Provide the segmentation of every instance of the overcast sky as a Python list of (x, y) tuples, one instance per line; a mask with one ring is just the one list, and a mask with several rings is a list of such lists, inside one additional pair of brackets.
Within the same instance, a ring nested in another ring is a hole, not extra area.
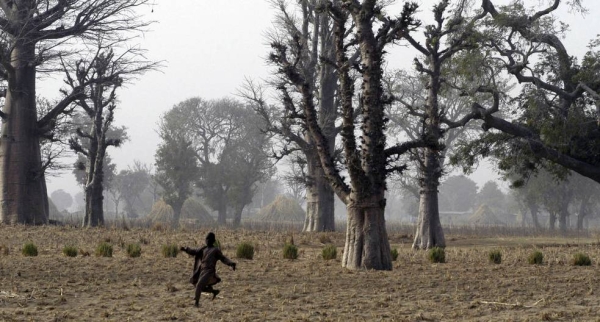
[[(270, 50), (264, 33), (272, 26), (273, 9), (267, 0), (156, 0), (153, 8), (146, 8), (141, 12), (147, 19), (156, 21), (144, 35), (136, 41), (148, 51), (147, 59), (166, 62), (161, 72), (150, 72), (119, 92), (120, 104), (115, 116), (116, 123), (127, 127), (130, 140), (117, 149), (112, 148), (108, 151), (119, 170), (126, 169), (136, 159), (148, 164), (154, 164), (154, 154), (159, 140), (155, 130), (160, 116), (177, 103), (194, 96), (211, 99), (234, 95), (246, 77), (263, 80), (268, 74), (268, 67), (264, 60)], [(583, 1), (590, 10), (586, 16), (563, 9), (559, 12), (561, 19), (569, 24), (571, 31), (565, 41), (571, 54), (580, 57), (585, 53), (588, 42), (600, 32), (600, 21), (596, 18), (600, 12), (600, 3), (596, 1)], [(76, 185), (73, 175), (68, 171), (57, 177), (48, 177), (48, 193), (62, 189), (74, 195), (82, 189)], [(387, 60), (391, 68), (410, 67), (414, 53), (401, 46), (390, 51)], [(38, 92), (45, 97), (56, 98), (61, 76), (57, 74), (56, 81), (45, 80)], [(477, 171), (472, 177), (480, 186), (485, 182), (495, 177), (490, 168)], [(420, 1), (422, 19), (430, 15), (430, 9), (436, 1)], [(529, 0), (525, 3), (543, 4), (548, 1)]]

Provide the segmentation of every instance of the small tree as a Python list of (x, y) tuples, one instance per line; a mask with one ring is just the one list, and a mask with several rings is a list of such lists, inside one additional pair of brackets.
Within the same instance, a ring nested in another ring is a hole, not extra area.
[(178, 225), (182, 207), (186, 199), (191, 195), (192, 189), (192, 183), (196, 181), (199, 176), (199, 168), (197, 162), (196, 154), (191, 143), (177, 133), (173, 133), (167, 128), (165, 128), (164, 123), (160, 123), (160, 130), (159, 134), (162, 140), (156, 152), (156, 180), (164, 190), (163, 195), (164, 201), (172, 207), (174, 213), (172, 226), (176, 227)]
[(83, 110), (82, 119), (83, 126), (77, 128), (76, 133), (69, 142), (72, 149), (86, 159), (85, 163), (80, 162), (78, 168), (85, 171), (84, 189), (85, 193), (86, 207), (83, 226), (96, 226), (104, 224), (103, 196), (105, 176), (104, 167), (107, 148), (111, 146), (119, 147), (125, 136), (124, 129), (114, 129), (112, 125), (117, 101), (116, 91), (120, 88), (127, 77), (140, 74), (156, 67), (154, 64), (138, 60), (141, 53), (131, 49), (116, 55), (113, 47), (105, 47), (99, 39), (96, 55), (89, 59), (80, 59), (72, 67), (63, 62), (63, 67), (66, 72), (66, 83), (73, 91), (79, 88), (85, 88), (85, 94), (75, 101), (75, 104)]

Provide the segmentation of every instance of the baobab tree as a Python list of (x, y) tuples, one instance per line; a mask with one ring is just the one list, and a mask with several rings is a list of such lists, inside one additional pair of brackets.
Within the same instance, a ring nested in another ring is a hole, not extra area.
[[(460, 92), (454, 94), (457, 78), (451, 64), (452, 59), (469, 49), (477, 48), (476, 23), (485, 17), (485, 11), (471, 18), (466, 17), (465, 9), (460, 0), (451, 13), (449, 9), (451, 5), (450, 0), (442, 0), (433, 7), (434, 23), (425, 27), (425, 43), (421, 44), (413, 36), (414, 31), (407, 28), (401, 31), (401, 36), (420, 53), (422, 59), (415, 58), (415, 67), (426, 84), (423, 88), (426, 97), (422, 100), (411, 100), (418, 104), (400, 99), (403, 105), (413, 117), (418, 117), (420, 126), (419, 132), (430, 140), (441, 144), (421, 148), (417, 154), (420, 194), (418, 224), (413, 244), (413, 249), (428, 249), (432, 247), (445, 247), (445, 240), (439, 216), (438, 188), (443, 174), (446, 145), (454, 140), (459, 132), (448, 132), (452, 129), (464, 125), (454, 123), (462, 114), (466, 114), (468, 104), (459, 98)], [(459, 104), (458, 108), (452, 104), (452, 100), (448, 98), (452, 95), (456, 96), (454, 102)]]
[(62, 52), (67, 53), (64, 44), (74, 45), (77, 39), (85, 39), (94, 34), (102, 34), (106, 37), (123, 37), (123, 32), (141, 29), (149, 24), (140, 20), (133, 10), (149, 2), (146, 0), (49, 0), (0, 0), (0, 78), (5, 79), (7, 83), (4, 106), (0, 115), (2, 122), (0, 149), (0, 222), (6, 223), (43, 224), (48, 222), (48, 203), (45, 179), (41, 160), (40, 136), (52, 130), (57, 116), (84, 93), (84, 89), (79, 87), (69, 92), (46, 114), (38, 118), (36, 106), (36, 75), (40, 66), (50, 63)]
[[(336, 137), (340, 132), (335, 123), (338, 117), (336, 96), (337, 90), (337, 74), (332, 63), (334, 58), (332, 22), (327, 12), (317, 10), (320, 0), (302, 0), (293, 5), (288, 5), (288, 1), (278, 0), (274, 2), (278, 12), (275, 20), (276, 30), (270, 33), (271, 41), (281, 43), (292, 43), (298, 40), (302, 45), (297, 52), (291, 53), (298, 62), (296, 66), (312, 85), (318, 122), (327, 141), (327, 147), (330, 154), (334, 154)], [(256, 110), (266, 121), (266, 130), (283, 139), (284, 146), (275, 157), (279, 159), (286, 157), (292, 162), (298, 162), (306, 166), (306, 170), (296, 181), (303, 182), (306, 188), (307, 209), (303, 232), (335, 231), (334, 208), (334, 193), (329, 184), (320, 163), (316, 144), (309, 134), (307, 125), (301, 110), (293, 110), (297, 105), (284, 104), (285, 98), (281, 97), (281, 101), (276, 104), (277, 113), (268, 112), (274, 106), (267, 106), (260, 87), (249, 81), (242, 92), (242, 96), (253, 102)], [(279, 81), (274, 81), (276, 87)]]
[[(282, 80), (278, 86), (288, 110), (298, 110), (294, 105), (299, 104), (311, 138), (316, 146), (320, 162), (331, 187), (337, 195), (347, 206), (348, 222), (342, 266), (352, 269), (392, 270), (390, 250), (384, 217), (386, 180), (388, 173), (405, 168), (393, 162), (397, 157), (409, 150), (427, 144), (420, 140), (390, 146), (386, 145), (384, 109), (392, 101), (385, 93), (382, 85), (384, 54), (386, 46), (397, 39), (398, 32), (414, 24), (413, 15), (417, 8), (416, 4), (406, 4), (400, 17), (396, 19), (385, 17), (377, 1), (347, 1), (335, 2), (325, 1), (319, 9), (328, 13), (333, 21), (335, 64), (339, 80), (339, 94), (341, 110), (341, 134), (343, 149), (344, 169), (348, 172), (349, 184), (345, 181), (330, 152), (323, 128), (318, 121), (314, 97), (314, 85), (298, 67), (298, 63), (303, 44), (299, 39), (289, 44), (274, 42), (270, 61), (277, 66)], [(348, 55), (348, 47), (357, 48), (359, 53), (357, 63), (351, 64)], [(349, 75), (353, 67), (361, 84), (360, 96), (355, 96), (355, 80)], [(356, 113), (355, 102), (361, 106)], [(380, 25), (376, 27), (374, 23), (377, 18)], [(360, 122), (360, 128), (356, 128), (356, 122)], [(300, 97), (293, 99), (294, 92)], [(350, 32), (352, 37), (345, 37)]]
[[(494, 102), (490, 105), (475, 101), (472, 105), (472, 111), (467, 118), (483, 120), (484, 129), (495, 129), (485, 133), (479, 140), (465, 144), (462, 154), (467, 164), (473, 163), (480, 157), (495, 156), (502, 160), (499, 166), (505, 170), (525, 176), (542, 165), (544, 160), (560, 165), (600, 183), (600, 166), (598, 162), (600, 151), (600, 132), (598, 128), (600, 109), (600, 80), (598, 76), (599, 54), (593, 43), (581, 62), (576, 61), (561, 38), (564, 31), (564, 24), (560, 24), (551, 14), (560, 6), (560, 1), (556, 0), (541, 10), (529, 10), (520, 4), (497, 8), (491, 0), (482, 0), (482, 8), (488, 14), (490, 30), (486, 34), (490, 36), (481, 42), (488, 52), (495, 54), (495, 60), (500, 62), (503, 70), (523, 86), (514, 106), (501, 106), (500, 95), (494, 92)], [(510, 109), (516, 117), (510, 120), (496, 112)], [(573, 5), (579, 5), (579, 1), (573, 1)]]
[(82, 58), (72, 66), (68, 66), (63, 60), (63, 67), (67, 73), (65, 83), (73, 90), (84, 88), (83, 94), (73, 103), (83, 110), (82, 116), (83, 126), (77, 128), (74, 135), (69, 141), (70, 147), (80, 156), (84, 156), (85, 162), (78, 162), (78, 169), (85, 171), (84, 189), (86, 205), (83, 226), (90, 227), (104, 224), (103, 196), (104, 188), (104, 166), (107, 148), (111, 146), (119, 147), (125, 137), (123, 128), (114, 128), (113, 123), (118, 102), (117, 91), (127, 80), (157, 67), (157, 63), (151, 63), (141, 59), (141, 53), (135, 49), (128, 49), (123, 52), (116, 52), (117, 44), (104, 45), (99, 41), (96, 53), (89, 59)]

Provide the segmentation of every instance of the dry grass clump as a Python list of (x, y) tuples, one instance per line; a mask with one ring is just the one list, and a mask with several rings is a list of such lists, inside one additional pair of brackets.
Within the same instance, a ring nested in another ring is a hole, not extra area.
[(502, 260), (502, 254), (500, 250), (491, 250), (488, 254), (488, 258), (491, 264), (492, 263), (497, 264), (501, 264)]
[(469, 222), (473, 224), (484, 225), (505, 225), (505, 223), (497, 218), (496, 214), (492, 211), (490, 207), (484, 204), (483, 203), (469, 218)]
[(176, 258), (180, 250), (177, 244), (164, 244), (166, 245), (162, 245), (161, 251), (162, 255), (166, 258)]
[(586, 254), (582, 253), (578, 253), (574, 254), (572, 261), (571, 260), (572, 265), (577, 266), (589, 266), (591, 265), (591, 261), (590, 257)]
[(36, 256), (38, 255), (38, 251), (37, 247), (34, 243), (30, 242), (26, 243), (25, 243), (22, 249), (22, 254), (25, 256)]
[(107, 242), (101, 242), (96, 248), (95, 255), (98, 257), (112, 257), (113, 251), (113, 249), (112, 245)]
[[(181, 210), (180, 220), (189, 221), (194, 221), (195, 223), (206, 224), (213, 224), (214, 220), (204, 206), (196, 200), (189, 198), (184, 203)], [(174, 212), (171, 206), (167, 204), (164, 200), (160, 199), (153, 206), (147, 218), (154, 224), (153, 229), (158, 227), (165, 229), (173, 220)], [(162, 230), (154, 230), (157, 231), (164, 231)]]
[(399, 255), (397, 248), (393, 248), (391, 251), (391, 255), (392, 261), (396, 261)]
[(287, 242), (284, 246), (283, 251), (283, 258), (293, 260), (298, 258), (298, 249), (295, 245), (288, 243)]
[(433, 263), (445, 263), (445, 252), (444, 248), (438, 247), (434, 247), (429, 250), (428, 255), (429, 261)]
[(67, 245), (63, 247), (62, 251), (65, 256), (70, 257), (76, 257), (78, 253), (78, 251), (76, 247), (68, 245)]
[(331, 237), (326, 233), (321, 233), (318, 235), (318, 239), (320, 243), (325, 244), (331, 244), (332, 242)]
[(301, 207), (296, 200), (280, 195), (270, 204), (261, 209), (257, 217), (261, 220), (265, 221), (280, 222), (300, 222), (304, 221), (305, 217), (305, 212)]
[(248, 259), (252, 260), (254, 255), (254, 246), (251, 244), (247, 242), (243, 242), (237, 246), (236, 252), (236, 256), (237, 258)]
[(127, 255), (133, 258), (142, 256), (141, 255), (141, 248), (140, 244), (136, 243), (132, 244), (128, 244), (126, 248)]
[(528, 263), (534, 265), (539, 265), (543, 264), (544, 255), (543, 254), (541, 251), (535, 251), (531, 253), (528, 258)]
[(336, 259), (337, 255), (337, 247), (336, 249), (335, 245), (329, 244), (322, 249), (322, 258), (326, 260), (331, 260)]

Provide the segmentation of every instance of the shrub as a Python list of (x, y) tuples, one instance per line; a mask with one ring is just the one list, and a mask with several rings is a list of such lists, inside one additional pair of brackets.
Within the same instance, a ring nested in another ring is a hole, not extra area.
[(336, 259), (337, 255), (337, 249), (335, 245), (329, 244), (322, 249), (322, 255), (323, 259), (328, 260)]
[(101, 242), (96, 248), (95, 255), (99, 257), (112, 257), (113, 249), (112, 245), (106, 242)]
[(247, 242), (243, 242), (237, 246), (236, 255), (237, 258), (249, 259), (252, 260), (254, 255), (254, 246)]
[(394, 247), (391, 251), (391, 255), (392, 261), (396, 261), (399, 255), (398, 250), (395, 248)]
[(22, 249), (22, 254), (25, 256), (36, 256), (38, 255), (38, 251), (36, 245), (31, 242), (25, 243)]
[(428, 257), (431, 263), (445, 263), (445, 251), (443, 248), (439, 247), (434, 247), (429, 250)]
[(78, 253), (78, 251), (76, 247), (72, 246), (64, 246), (63, 250), (62, 251), (65, 256), (70, 257), (76, 257)]
[(493, 250), (488, 253), (488, 258), (490, 262), (496, 264), (500, 264), (502, 261), (502, 255), (500, 250)]
[(126, 248), (127, 255), (130, 257), (140, 257), (141, 255), (141, 248), (140, 244), (136, 243), (134, 244), (128, 244)]
[(179, 249), (178, 245), (174, 244), (167, 244), (162, 246), (162, 250), (161, 251), (163, 256), (168, 258), (169, 257), (177, 257), (178, 253), (179, 253)]
[(572, 264), (576, 266), (590, 266), (591, 264), (591, 260), (587, 254), (581, 253), (576, 253), (573, 258), (572, 260)]
[(530, 264), (541, 265), (543, 262), (543, 253), (539, 251), (535, 251), (529, 255), (528, 259), (528, 263)]
[(287, 244), (284, 245), (283, 252), (283, 257), (286, 259), (297, 259), (298, 257), (298, 249), (295, 245), (287, 243)]

